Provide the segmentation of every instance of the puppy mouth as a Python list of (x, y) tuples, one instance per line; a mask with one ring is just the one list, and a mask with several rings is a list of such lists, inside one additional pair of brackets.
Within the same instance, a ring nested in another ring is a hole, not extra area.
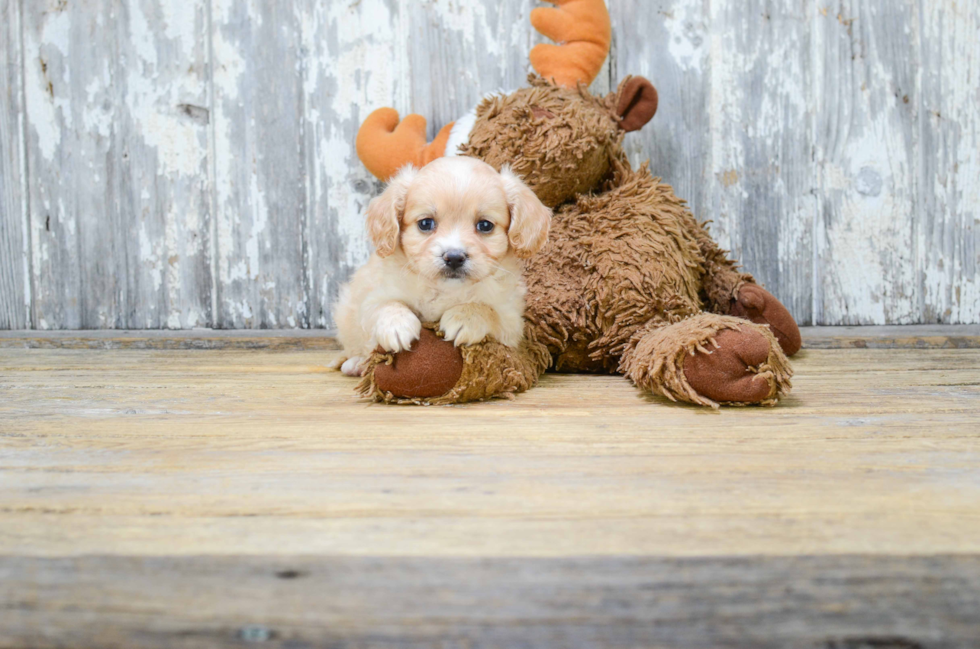
[(440, 272), (441, 277), (445, 279), (466, 279), (469, 275), (469, 270), (462, 268), (457, 268), (443, 267)]

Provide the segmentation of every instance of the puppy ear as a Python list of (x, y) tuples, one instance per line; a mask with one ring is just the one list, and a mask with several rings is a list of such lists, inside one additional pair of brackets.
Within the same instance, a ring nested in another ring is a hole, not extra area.
[(510, 224), (508, 232), (509, 241), (519, 257), (524, 258), (530, 257), (544, 246), (549, 232), (552, 213), (522, 181), (519, 177), (514, 174), (508, 165), (504, 165), (500, 171), (510, 212)]
[(400, 223), (405, 207), (405, 202), (408, 189), (417, 174), (417, 169), (410, 165), (406, 165), (397, 172), (390, 180), (382, 194), (372, 200), (367, 209), (367, 225), (368, 233), (380, 257), (386, 257), (394, 253), (398, 245), (400, 230)]

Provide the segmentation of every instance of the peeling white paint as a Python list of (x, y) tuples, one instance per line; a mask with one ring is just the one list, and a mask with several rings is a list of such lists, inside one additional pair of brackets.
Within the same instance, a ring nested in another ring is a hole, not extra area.
[(131, 42), (135, 52), (141, 61), (141, 66), (138, 72), (146, 76), (151, 76), (156, 70), (158, 66), (156, 43), (156, 32), (150, 25), (143, 13), (141, 3), (132, 1), (128, 6), (129, 26), (129, 32), (131, 36)]
[[(37, 139), (39, 151), (46, 160), (53, 161), (61, 143), (61, 123), (70, 128), (72, 122), (72, 114), (69, 102), (61, 93), (70, 82), (70, 75), (62, 60), (66, 56), (67, 38), (61, 28), (56, 30), (45, 30), (40, 41), (36, 40), (32, 33), (26, 37), (25, 49), (27, 54), (26, 65), (28, 72), (25, 82), (27, 113), (30, 126)], [(64, 71), (64, 75), (57, 79), (52, 79), (51, 75), (59, 69)], [(63, 40), (48, 41), (49, 36), (56, 36)], [(58, 25), (64, 25), (65, 20), (57, 20)], [(59, 55), (59, 59), (55, 60), (52, 55)], [(59, 81), (56, 87), (55, 80)]]
[(163, 284), (163, 265), (161, 257), (163, 252), (164, 242), (155, 239), (151, 239), (146, 229), (146, 225), (144, 222), (139, 229), (138, 237), (139, 243), (140, 257), (144, 266), (152, 281), (154, 290), (158, 292)]
[[(28, 157), (32, 164), (29, 256), (23, 262), (39, 281), (37, 326), (63, 327), (77, 321), (78, 283), (60, 279), (130, 267), (135, 281), (106, 282), (105, 303), (91, 307), (92, 322), (115, 327), (125, 298), (137, 304), (136, 324), (172, 327), (207, 326), (210, 295), (200, 298), (213, 254), (218, 311), (242, 326), (329, 326), (329, 303), (339, 281), (369, 256), (362, 211), (377, 186), (355, 156), (353, 142), (360, 120), (380, 105), (427, 113), (432, 129), (463, 99), (480, 96), (525, 67), (529, 45), (542, 41), (526, 21), (534, 2), (471, 0), (321, 2), (300, 0), (262, 24), (269, 7), (254, 0), (212, 0), (214, 105), (208, 103), (204, 0), (141, 0), (121, 6), (105, 5), (97, 15), (74, 7), (54, 12), (25, 2), (24, 57)], [(927, 318), (973, 323), (980, 319), (980, 203), (980, 6), (959, 0), (849, 5), (841, 18), (794, 1), (672, 0), (638, 12), (654, 23), (627, 42), (619, 32), (615, 75), (629, 72), (667, 81), (660, 112), (642, 136), (628, 136), (631, 159), (670, 154), (675, 186), (705, 191), (698, 217), (712, 219), (719, 244), (772, 265), (794, 291), (809, 286), (822, 324), (912, 322)], [(291, 62), (276, 72), (299, 82), (280, 115), (255, 109), (266, 89), (255, 86), (274, 60)], [(81, 241), (133, 237), (131, 245), (105, 246), (114, 256), (128, 248), (136, 263), (76, 256)], [(426, 63), (426, 53), (444, 56), (448, 41), (466, 63), (447, 88), (445, 61)], [(118, 47), (74, 53), (71, 47), (94, 28)], [(106, 214), (122, 215), (132, 199), (138, 212), (126, 233), (106, 232)], [(268, 173), (269, 160), (294, 159), (301, 150), (304, 168)], [(300, 124), (298, 139), (275, 139), (277, 119)], [(132, 184), (126, 196), (113, 196), (107, 179)], [(614, 0), (617, 11), (628, 15), (640, 0)], [(208, 197), (215, 196), (214, 237), (209, 236)], [(213, 178), (208, 163), (208, 129), (213, 129)], [(595, 88), (607, 88), (610, 78), (607, 65)], [(439, 42), (419, 43), (419, 34), (440, 35)], [(126, 146), (129, 162), (109, 146)], [(771, 227), (767, 241), (752, 227)], [(294, 242), (277, 239), (284, 228)], [(657, 44), (641, 40), (655, 32)]]
[[(664, 16), (664, 25), (668, 34), (668, 51), (674, 62), (683, 70), (700, 72), (705, 64), (706, 52), (705, 42), (706, 38), (706, 27), (701, 18), (700, 8), (692, 4), (684, 3), (678, 3), (672, 6), (673, 10)], [(650, 65), (656, 66), (656, 61), (641, 60), (639, 73), (645, 76), (650, 75)]]
[[(216, 91), (220, 91), (223, 101), (233, 101), (238, 99), (239, 86), (246, 72), (246, 64), (244, 59), (239, 53), (236, 47), (226, 39), (220, 26), (215, 29), (212, 36), (215, 62), (214, 81)], [(215, 6), (222, 6), (222, 2), (215, 0)], [(231, 3), (225, 1), (226, 5)]]
[(922, 309), (926, 320), (956, 323), (975, 323), (980, 317), (980, 155), (980, 90), (980, 41), (976, 38), (980, 27), (980, 5), (974, 2), (939, 0), (926, 5), (923, 10), (924, 58), (930, 68), (921, 72), (924, 105), (923, 126), (923, 146), (930, 147), (932, 155), (923, 158), (923, 187), (926, 192), (919, 218), (919, 238), (922, 243)]
[(163, 1), (158, 4), (161, 13), (165, 37), (170, 40), (178, 42), (182, 47), (185, 55), (189, 57), (194, 47), (198, 44), (200, 31), (198, 27), (203, 19), (203, 8), (200, 4), (193, 2), (183, 2)]
[[(916, 175), (917, 156), (909, 145), (915, 146), (915, 132), (908, 136), (911, 120), (903, 96), (915, 96), (915, 88), (909, 86), (910, 60), (893, 59), (890, 47), (905, 48), (902, 40), (889, 44), (889, 49), (878, 49), (885, 38), (894, 36), (894, 32), (872, 34), (871, 30), (885, 31), (884, 23), (904, 11), (902, 6), (890, 6), (877, 23), (867, 14), (849, 15), (850, 25), (823, 17), (815, 34), (831, 68), (825, 69), (817, 92), (835, 105), (820, 122), (821, 131), (833, 136), (818, 142), (817, 155), (823, 174), (823, 235), (818, 260), (821, 292), (819, 322), (841, 324), (904, 324), (918, 321), (919, 295), (914, 210), (919, 199)], [(851, 36), (862, 39), (861, 59), (852, 59)], [(901, 37), (915, 42), (915, 35)]]
[(64, 58), (70, 56), (69, 46), (71, 38), (71, 17), (68, 11), (62, 11), (60, 12), (52, 12), (46, 14), (43, 25), (41, 41), (57, 48), (60, 53)]

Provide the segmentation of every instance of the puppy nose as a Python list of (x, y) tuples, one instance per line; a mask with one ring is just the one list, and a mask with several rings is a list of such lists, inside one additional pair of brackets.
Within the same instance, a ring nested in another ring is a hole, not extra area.
[(446, 266), (453, 270), (457, 270), (464, 265), (468, 258), (467, 254), (463, 250), (454, 249), (448, 251), (443, 254), (443, 259)]

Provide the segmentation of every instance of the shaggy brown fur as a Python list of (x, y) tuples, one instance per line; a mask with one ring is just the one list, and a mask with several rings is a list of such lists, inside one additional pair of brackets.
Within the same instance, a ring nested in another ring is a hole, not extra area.
[[(609, 190), (596, 195), (585, 195), (558, 208), (553, 219), (552, 234), (544, 250), (531, 260), (526, 272), (529, 290), (526, 318), (534, 332), (556, 357), (555, 366), (564, 371), (601, 371), (626, 373), (637, 385), (671, 398), (717, 407), (717, 403), (693, 390), (683, 373), (684, 358), (693, 349), (703, 350), (720, 328), (757, 327), (736, 319), (702, 314), (703, 296), (721, 295), (726, 305), (736, 286), (753, 279), (738, 272), (666, 183), (652, 177), (644, 166), (635, 171), (616, 160)], [(774, 403), (780, 394), (789, 389), (789, 367), (777, 344), (764, 368), (756, 368), (770, 383), (770, 393), (763, 403)], [(770, 340), (773, 336), (763, 327), (758, 327)]]
[(460, 154), (479, 158), (499, 170), (502, 165), (509, 164), (546, 206), (554, 207), (577, 194), (591, 190), (606, 176), (610, 166), (609, 153), (618, 149), (624, 135), (614, 111), (619, 93), (612, 93), (604, 98), (593, 97), (585, 88), (571, 89), (556, 87), (532, 73), (529, 77), (530, 86), (505, 96), (496, 95), (485, 99), (477, 109), (478, 127), (473, 129), (469, 143), (460, 148)]
[(741, 287), (745, 284), (754, 284), (756, 280), (749, 274), (740, 272), (736, 263), (728, 258), (728, 252), (719, 248), (710, 236), (706, 223), (700, 225), (697, 232), (697, 242), (703, 258), (704, 277), (701, 289), (701, 299), (707, 309), (714, 313), (728, 315)]
[[(577, 201), (566, 205), (556, 216), (559, 222), (553, 229), (554, 252), (574, 251), (576, 262), (589, 271), (583, 290), (588, 310), (589, 358), (610, 371), (615, 371), (632, 333), (656, 316), (670, 323), (701, 311), (698, 294), (702, 272), (700, 254), (691, 227), (696, 225), (668, 186), (651, 177), (645, 167), (635, 172), (617, 161), (610, 190), (596, 195), (580, 196)], [(544, 274), (563, 264), (547, 246), (535, 268)], [(532, 287), (538, 286), (533, 273), (528, 273)], [(527, 318), (534, 323), (538, 314), (530, 313)]]

